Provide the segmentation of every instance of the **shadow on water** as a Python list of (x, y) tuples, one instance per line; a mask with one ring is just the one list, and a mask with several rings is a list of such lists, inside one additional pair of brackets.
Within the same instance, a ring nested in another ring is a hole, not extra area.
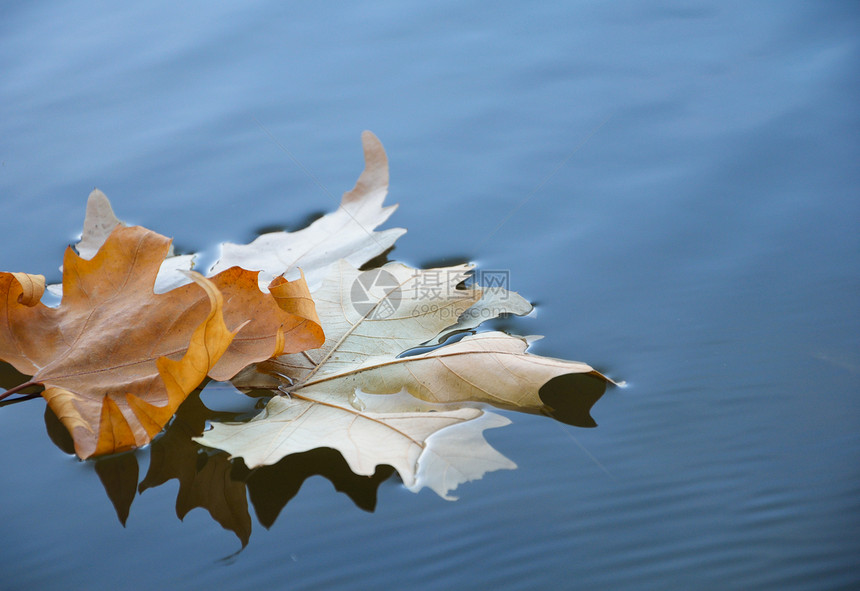
[(420, 262), (419, 267), (425, 269), (441, 268), (459, 265), (468, 264), (475, 259), (472, 257), (461, 255), (451, 255), (443, 257), (424, 260)]
[[(205, 509), (216, 522), (236, 535), (244, 548), (249, 542), (252, 530), (248, 499), (259, 523), (266, 528), (271, 527), (308, 478), (318, 475), (330, 481), (336, 490), (348, 496), (359, 509), (370, 512), (376, 510), (378, 487), (396, 473), (390, 465), (378, 465), (372, 477), (354, 474), (339, 451), (326, 447), (289, 455), (272, 465), (249, 469), (241, 459), (231, 459), (227, 453), (202, 446), (191, 439), (203, 433), (210, 421), (235, 421), (247, 418), (247, 413), (214, 411), (204, 404), (198, 390), (186, 399), (165, 431), (147, 448), (92, 460), (97, 475), (120, 520), (124, 526), (136, 496), (174, 479), (180, 483), (174, 511), (181, 521), (196, 506)], [(592, 375), (565, 375), (553, 379), (541, 388), (540, 397), (545, 407), (526, 411), (547, 416), (564, 423), (580, 427), (596, 427), (589, 411), (606, 390), (606, 383)], [(44, 417), (46, 429), (52, 442), (65, 453), (75, 454), (71, 436), (50, 408), (46, 406)], [(149, 453), (149, 469), (139, 483), (138, 454)], [(18, 377), (3, 374), (4, 384)]]
[(272, 224), (254, 228), (254, 238), (270, 233), (285, 232), (292, 232), (306, 228), (319, 219), (325, 216), (328, 212), (324, 210), (319, 210), (310, 213), (295, 222), (282, 225)]
[(11, 364), (4, 362), (0, 362), (0, 387), (7, 390), (29, 381), (29, 377), (17, 371)]
[(372, 258), (362, 265), (358, 270), (364, 271), (384, 266), (387, 263), (391, 261), (389, 254), (396, 248), (395, 244), (375, 257)]
[(607, 382), (600, 377), (590, 374), (569, 374), (553, 378), (540, 389), (539, 396), (545, 406), (543, 414), (563, 423), (578, 427), (591, 428), (598, 426), (590, 414), (591, 407), (605, 394)]
[[(345, 494), (361, 509), (371, 512), (376, 508), (377, 487), (395, 472), (390, 466), (378, 466), (375, 474), (369, 477), (354, 474), (340, 454), (333, 449), (320, 448), (288, 456), (275, 464), (249, 470), (240, 459), (231, 460), (227, 453), (204, 447), (191, 439), (203, 433), (207, 421), (227, 421), (240, 419), (242, 414), (221, 412), (207, 408), (200, 399), (200, 391), (195, 391), (182, 405), (170, 425), (149, 447), (150, 462), (148, 472), (138, 485), (138, 463), (136, 454), (147, 451), (139, 450), (91, 460), (121, 523), (125, 525), (135, 496), (175, 478), (179, 483), (175, 510), (180, 521), (192, 509), (198, 507), (205, 509), (215, 521), (238, 537), (244, 547), (250, 539), (252, 525), (248, 505), (250, 499), (260, 524), (267, 528), (271, 527), (284, 507), (297, 494), (305, 480), (313, 476), (321, 476), (331, 481), (336, 490)], [(65, 453), (74, 454), (74, 446), (71, 436), (50, 408), (46, 406), (45, 425), (52, 442)]]

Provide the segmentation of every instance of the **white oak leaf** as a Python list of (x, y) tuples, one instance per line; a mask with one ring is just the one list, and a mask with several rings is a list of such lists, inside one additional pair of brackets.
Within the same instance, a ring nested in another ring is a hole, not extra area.
[(444, 498), (454, 499), (447, 494), (461, 483), (479, 478), (489, 470), (514, 469), (516, 465), (486, 443), (482, 435), (484, 429), (503, 426), (510, 422), (505, 417), (473, 408), (458, 408), (433, 412), (385, 412), (357, 411), (341, 397), (323, 395), (313, 398), (275, 396), (267, 405), (264, 411), (246, 423), (215, 423), (211, 429), (195, 440), (204, 445), (222, 449), (234, 456), (241, 456), (249, 468), (273, 464), (288, 455), (322, 447), (330, 447), (339, 451), (355, 474), (371, 476), (379, 464), (388, 464), (397, 470), (407, 488), (415, 492), (426, 486)]
[(293, 232), (276, 232), (263, 234), (247, 245), (222, 243), (220, 257), (209, 273), (235, 266), (260, 271), (260, 283), (266, 285), (276, 276), (284, 274), (288, 277), (301, 269), (312, 292), (323, 280), (332, 266), (343, 258), (358, 267), (389, 249), (407, 230), (398, 228), (375, 232), (375, 228), (387, 220), (396, 208), (396, 204), (383, 208), (383, 202), (387, 194), (389, 181), (388, 160), (381, 143), (373, 133), (366, 131), (362, 133), (365, 167), (353, 189), (343, 195), (340, 207), (335, 211), (317, 220), (306, 228)]
[(468, 336), (457, 342), (437, 348), (419, 355), (393, 358), (370, 357), (348, 368), (342, 367), (336, 372), (317, 373), (296, 387), (289, 388), (289, 392), (300, 392), (304, 395), (319, 392), (353, 393), (358, 389), (369, 394), (392, 394), (404, 389), (414, 397), (425, 401), (439, 403), (474, 403), (489, 404), (499, 408), (540, 413), (545, 407), (539, 395), (540, 388), (552, 378), (565, 374), (585, 373), (603, 377), (590, 366), (584, 363), (540, 356), (527, 353), (529, 339), (500, 332), (485, 332)]
[[(526, 352), (530, 339), (497, 332), (480, 333), (418, 353), (415, 348), (440, 339), (457, 328), (476, 326), (481, 318), (528, 311), (531, 306), (516, 294), (496, 288), (484, 291), (461, 286), (471, 269), (467, 266), (422, 270), (394, 262), (372, 271), (360, 272), (344, 260), (313, 295), (327, 341), (320, 349), (268, 360), (233, 380), (234, 384), (267, 373), (281, 378), (280, 389), (289, 396), (273, 398), (263, 413), (245, 424), (216, 425), (197, 441), (243, 458), (250, 467), (273, 463), (290, 454), (319, 447), (337, 448), (357, 474), (372, 474), (379, 463), (393, 465), (411, 491), (427, 485), (446, 499), (456, 486), (492, 470), (511, 468), (515, 465), (487, 444), (481, 432), (487, 428), (507, 424), (507, 419), (485, 410), (486, 405), (533, 413), (552, 414), (540, 397), (540, 388), (554, 377), (574, 373), (590, 373), (603, 378), (587, 364), (537, 356)], [(473, 308), (478, 313), (464, 320), (464, 313)]]

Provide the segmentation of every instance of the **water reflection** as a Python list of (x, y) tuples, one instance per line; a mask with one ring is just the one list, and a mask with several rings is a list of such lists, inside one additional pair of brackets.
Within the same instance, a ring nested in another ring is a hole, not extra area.
[(295, 223), (275, 224), (271, 224), (254, 228), (253, 234), (255, 238), (269, 233), (288, 232), (296, 231), (307, 227), (317, 220), (321, 218), (328, 212), (324, 210), (316, 210), (299, 219)]
[(598, 426), (590, 414), (590, 410), (606, 391), (607, 382), (601, 378), (591, 374), (567, 374), (552, 379), (541, 388), (539, 395), (545, 406), (540, 412), (559, 421), (573, 426), (589, 428)]
[[(372, 476), (361, 476), (352, 472), (339, 452), (325, 447), (287, 456), (275, 464), (249, 470), (241, 459), (230, 460), (227, 453), (202, 446), (191, 439), (203, 432), (208, 421), (235, 421), (245, 417), (245, 413), (227, 412), (210, 409), (203, 403), (198, 389), (182, 404), (170, 425), (148, 448), (93, 460), (96, 473), (114, 507), (120, 522), (125, 525), (136, 495), (174, 479), (179, 481), (175, 512), (180, 521), (194, 508), (201, 507), (225, 529), (234, 533), (244, 548), (250, 540), (252, 524), (248, 503), (249, 498), (258, 522), (268, 529), (273, 525), (287, 503), (297, 495), (306, 479), (319, 475), (330, 481), (336, 490), (347, 495), (359, 509), (372, 512), (376, 509), (378, 487), (396, 473), (392, 467), (380, 464)], [(597, 378), (571, 375), (553, 379), (541, 389), (540, 395), (546, 406), (539, 412), (568, 424), (584, 427), (597, 426), (588, 412), (605, 391), (606, 383)], [(50, 408), (45, 406), (45, 423), (49, 437), (64, 452), (74, 454), (73, 442), (68, 432)], [(149, 452), (149, 469), (139, 484), (138, 455)]]
[(226, 453), (208, 453), (190, 439), (202, 433), (208, 420), (236, 420), (236, 414), (214, 411), (206, 407), (201, 400), (199, 391), (195, 391), (182, 405), (166, 431), (150, 446), (150, 464), (146, 475), (137, 488), (139, 493), (161, 485), (174, 478), (179, 481), (176, 505), (176, 515), (181, 521), (193, 508), (200, 507), (208, 511), (211, 517), (223, 527), (235, 533), (245, 546), (251, 535), (251, 520), (248, 511), (245, 484), (231, 476), (232, 463)]

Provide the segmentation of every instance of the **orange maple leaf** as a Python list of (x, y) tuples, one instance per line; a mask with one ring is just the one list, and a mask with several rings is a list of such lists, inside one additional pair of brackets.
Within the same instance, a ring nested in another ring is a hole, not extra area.
[[(45, 387), (43, 396), (74, 438), (76, 453), (82, 458), (128, 450), (148, 443), (167, 423), (183, 400), (208, 374), (217, 379), (226, 379), (248, 364), (287, 352), (295, 352), (321, 345), (324, 338), (313, 308), (299, 312), (258, 289), (256, 274), (233, 267), (208, 280), (192, 272), (193, 283), (160, 295), (153, 292), (156, 274), (169, 249), (170, 239), (140, 227), (117, 227), (93, 259), (85, 261), (69, 247), (64, 257), (63, 298), (59, 308), (49, 308), (39, 301), (44, 283), (36, 276), (17, 273), (0, 273), (0, 358)], [(302, 280), (290, 283), (280, 279), (272, 283), (292, 285), (300, 300)], [(231, 332), (225, 321), (235, 326)]]

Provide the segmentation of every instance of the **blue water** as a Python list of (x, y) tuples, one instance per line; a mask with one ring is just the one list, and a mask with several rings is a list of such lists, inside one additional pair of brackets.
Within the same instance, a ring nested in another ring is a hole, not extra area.
[[(401, 203), (389, 225), (409, 228), (389, 257), (417, 265), (447, 259), (510, 271), (511, 287), (538, 304), (538, 316), (509, 323), (515, 333), (544, 335), (534, 352), (589, 362), (630, 386), (608, 391), (592, 410), (597, 429), (576, 428), (540, 417), (510, 414), (513, 425), (486, 433), (491, 443), (520, 466), (460, 487), (452, 504), (425, 490), (415, 496), (389, 478), (379, 488), (374, 512), (364, 511), (321, 476), (308, 478), (268, 530), (255, 517), (246, 549), (235, 538), (199, 507), (176, 519), (177, 480), (136, 494), (123, 528), (91, 462), (82, 464), (58, 449), (46, 435), (41, 400), (0, 407), (2, 492), (0, 496), (0, 588), (357, 588), (405, 586), (416, 589), (532, 588), (651, 589), (827, 589), (855, 587), (860, 581), (860, 407), (857, 383), (860, 366), (860, 112), (860, 11), (854, 2), (667, 2), (641, 3), (343, 3), (229, 5), (149, 3), (126, 9), (107, 2), (21, 4), (4, 7), (0, 25), (0, 236), (0, 270), (40, 272), (57, 281), (62, 250), (80, 233), (86, 196), (95, 185), (109, 195), (120, 218), (174, 237), (179, 250), (212, 252), (219, 241), (248, 242), (262, 227), (299, 227), (310, 215), (334, 209), (361, 169), (360, 132), (369, 128), (383, 140), (391, 162), (391, 202)], [(242, 406), (214, 388), (203, 401), (222, 408)], [(151, 459), (145, 449), (137, 454), (142, 481)]]

